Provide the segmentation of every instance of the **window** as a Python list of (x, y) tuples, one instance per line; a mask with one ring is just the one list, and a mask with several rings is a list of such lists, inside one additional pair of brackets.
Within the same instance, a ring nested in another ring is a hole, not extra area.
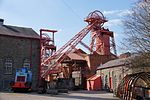
[(8, 58), (7, 57), (4, 64), (5, 66), (4, 73), (7, 74), (12, 74), (12, 59)]
[(105, 79), (105, 84), (108, 85), (108, 76), (106, 74)]
[(108, 75), (106, 75), (105, 78), (105, 89), (108, 90), (109, 89), (108, 82)]
[(30, 68), (30, 60), (28, 59), (24, 59), (23, 63), (23, 67), (28, 68)]

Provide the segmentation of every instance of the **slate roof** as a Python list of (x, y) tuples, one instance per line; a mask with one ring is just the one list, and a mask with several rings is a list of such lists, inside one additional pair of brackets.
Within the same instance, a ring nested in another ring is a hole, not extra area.
[(6, 25), (0, 25), (0, 35), (12, 36), (19, 37), (29, 38), (40, 39), (40, 36), (31, 28), (20, 27), (16, 26)]
[(129, 59), (130, 57), (126, 58), (122, 58), (109, 61), (104, 64), (99, 66), (97, 69), (104, 69), (112, 67), (118, 67), (124, 65), (129, 62)]

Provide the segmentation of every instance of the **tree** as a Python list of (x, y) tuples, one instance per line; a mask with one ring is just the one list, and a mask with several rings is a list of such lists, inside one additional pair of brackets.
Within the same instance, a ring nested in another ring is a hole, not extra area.
[(131, 66), (133, 68), (147, 67), (150, 67), (150, 53), (141, 53), (137, 55), (135, 55), (135, 56), (130, 58)]
[(125, 45), (131, 50), (135, 52), (135, 51), (138, 52), (150, 52), (150, 2), (149, 0), (145, 1), (147, 0), (142, 0), (138, 2), (137, 2), (134, 7), (130, 10), (131, 12), (130, 14), (126, 16), (125, 20), (123, 21), (124, 27), (124, 32), (126, 37), (125, 38), (125, 43), (126, 43)]
[(128, 15), (127, 15), (123, 22), (124, 26), (124, 32), (126, 37), (125, 38), (125, 44), (128, 48), (130, 50), (134, 52), (136, 52), (139, 54), (136, 56), (131, 58), (133, 59), (129, 60), (131, 61), (132, 67), (150, 67), (150, 0), (141, 0), (137, 2), (134, 7), (130, 10), (132, 12)]

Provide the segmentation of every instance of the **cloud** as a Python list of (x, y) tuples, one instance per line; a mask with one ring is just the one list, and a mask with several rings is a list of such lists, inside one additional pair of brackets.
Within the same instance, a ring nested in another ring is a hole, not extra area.
[(109, 11), (103, 11), (103, 13), (105, 16), (110, 15), (114, 15), (122, 11), (120, 10), (111, 10)]
[(60, 28), (59, 30), (58, 28), (58, 32), (62, 32), (64, 30)]
[(117, 26), (118, 24), (118, 26), (121, 25), (122, 25), (122, 20), (120, 19), (114, 19), (110, 20), (103, 25), (107, 27)]
[(131, 10), (130, 10), (124, 10), (119, 13), (117, 14), (121, 17), (128, 15), (133, 13), (132, 12)]
[(109, 17), (110, 15), (110, 17), (108, 21), (108, 22), (105, 23), (104, 26), (110, 28), (120, 26), (122, 26), (122, 21), (124, 17), (125, 16), (129, 14), (132, 14), (132, 11), (127, 9), (123, 10), (117, 10), (103, 11), (103, 13), (104, 15)]
[(132, 13), (132, 11), (127, 9), (125, 10), (113, 10), (107, 11), (103, 11), (103, 14), (106, 16), (115, 16), (122, 17)]

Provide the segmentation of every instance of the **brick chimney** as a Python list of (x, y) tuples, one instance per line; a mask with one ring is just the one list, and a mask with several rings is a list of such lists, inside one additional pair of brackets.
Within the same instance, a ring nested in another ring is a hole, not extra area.
[(0, 26), (2, 26), (4, 22), (4, 19), (0, 19)]

